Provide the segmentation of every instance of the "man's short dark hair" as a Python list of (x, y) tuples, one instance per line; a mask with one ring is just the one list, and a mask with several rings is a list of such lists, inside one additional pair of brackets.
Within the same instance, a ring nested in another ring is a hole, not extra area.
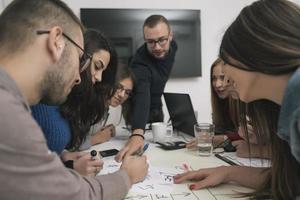
[(2, 53), (11, 54), (24, 50), (27, 46), (31, 44), (36, 36), (36, 31), (39, 29), (46, 30), (51, 28), (54, 26), (58, 26), (62, 27), (63, 31), (72, 36), (74, 33), (76, 27), (83, 29), (80, 21), (70, 8), (63, 2), (59, 0), (15, 0), (5, 8), (0, 16), (0, 50)]
[(152, 28), (156, 26), (156, 25), (160, 23), (165, 23), (168, 27), (169, 32), (170, 30), (170, 26), (168, 21), (164, 16), (160, 15), (152, 15), (148, 17), (145, 21), (143, 26), (143, 30), (146, 27)]

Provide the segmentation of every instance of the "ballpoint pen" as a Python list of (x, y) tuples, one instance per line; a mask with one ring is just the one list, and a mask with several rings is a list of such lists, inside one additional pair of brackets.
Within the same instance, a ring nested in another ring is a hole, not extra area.
[(141, 149), (139, 149), (136, 153), (135, 151), (134, 155), (142, 156), (144, 152), (148, 149), (149, 145), (149, 143), (146, 143), (141, 151)]

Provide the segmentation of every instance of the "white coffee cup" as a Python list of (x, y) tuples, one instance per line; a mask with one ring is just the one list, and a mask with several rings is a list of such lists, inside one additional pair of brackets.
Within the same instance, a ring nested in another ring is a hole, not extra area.
[(154, 142), (164, 142), (166, 136), (166, 132), (167, 126), (165, 123), (161, 122), (156, 122), (151, 124), (152, 129), (153, 137)]

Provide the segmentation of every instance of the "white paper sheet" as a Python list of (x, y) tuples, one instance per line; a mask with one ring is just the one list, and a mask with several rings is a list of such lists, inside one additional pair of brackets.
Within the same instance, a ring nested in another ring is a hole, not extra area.
[[(149, 164), (149, 168), (148, 173), (144, 181), (138, 183), (133, 185), (129, 192), (129, 193), (136, 194), (151, 194), (168, 195), (172, 192), (174, 183), (173, 182), (173, 178), (176, 174), (184, 172), (184, 170), (179, 166), (174, 166), (174, 168), (164, 168), (154, 167)], [(121, 164), (116, 162), (113, 157), (109, 157), (107, 158), (103, 158), (104, 163), (103, 168), (99, 174), (98, 175), (106, 174), (115, 172), (116, 171), (120, 168)]]

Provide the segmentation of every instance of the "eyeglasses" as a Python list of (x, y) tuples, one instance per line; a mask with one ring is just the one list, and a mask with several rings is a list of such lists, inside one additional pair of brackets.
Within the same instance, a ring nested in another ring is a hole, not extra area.
[(148, 45), (148, 46), (153, 48), (153, 47), (157, 46), (155, 45), (157, 44), (162, 47), (167, 44), (167, 43), (169, 39), (169, 37), (167, 36), (163, 36), (159, 38), (155, 40), (156, 39), (145, 39), (145, 41)]
[(125, 91), (125, 95), (129, 97), (132, 95), (132, 90), (130, 89), (125, 89), (123, 85), (122, 84), (118, 84), (115, 86), (116, 92), (122, 93), (121, 92)]
[[(79, 65), (80, 73), (84, 71), (89, 65), (90, 61), (92, 58), (92, 56), (88, 53), (81, 47), (72, 39), (66, 34), (64, 33), (61, 34), (70, 42), (78, 48), (83, 52), (83, 54), (79, 59), (80, 67)], [(49, 31), (43, 30), (39, 30), (35, 33), (39, 35), (45, 34), (49, 34), (51, 32)]]

